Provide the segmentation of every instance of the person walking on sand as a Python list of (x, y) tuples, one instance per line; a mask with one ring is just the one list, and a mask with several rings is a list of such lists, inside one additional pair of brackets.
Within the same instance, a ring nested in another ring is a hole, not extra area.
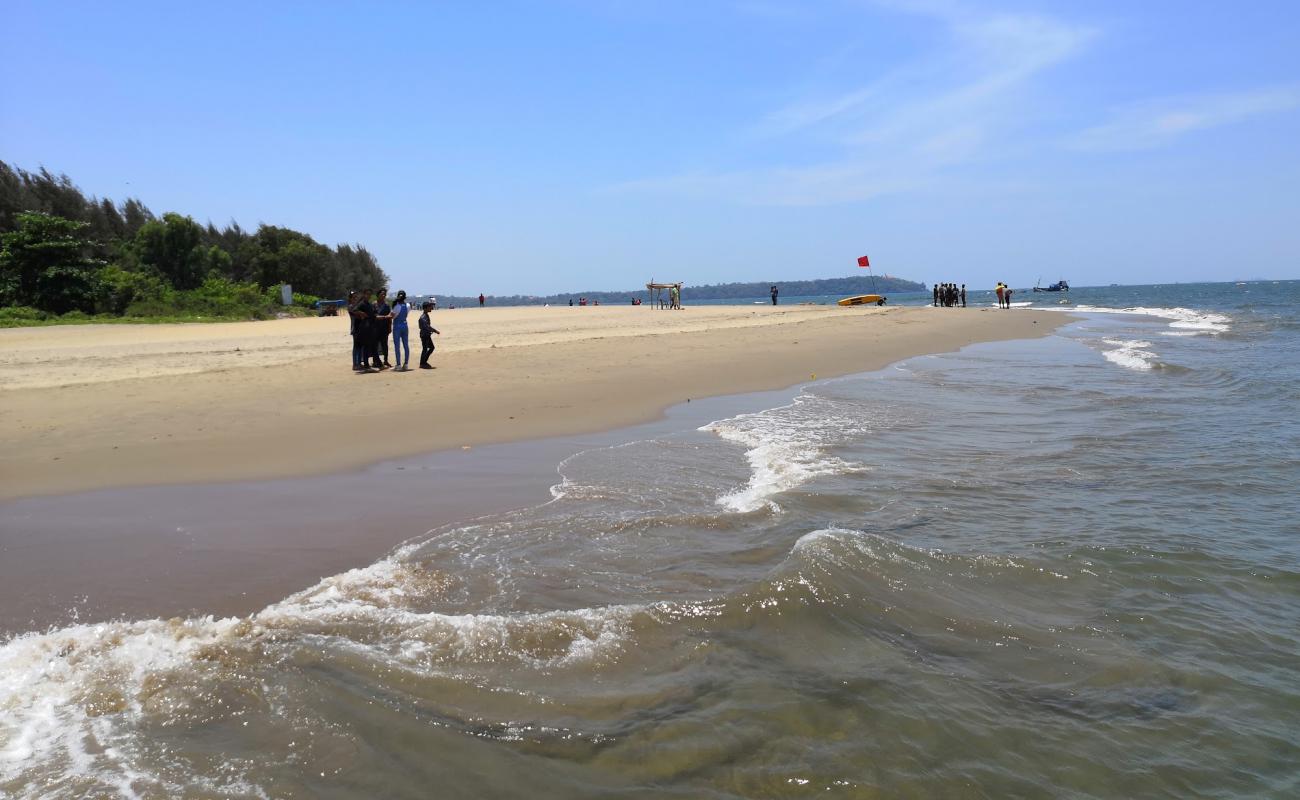
[(427, 361), (435, 349), (432, 338), (433, 333), (440, 335), (440, 331), (433, 327), (430, 319), (431, 303), (425, 302), (422, 307), (423, 312), (418, 321), (422, 350), (419, 365), (420, 369), (434, 369)]
[(407, 300), (407, 293), (403, 290), (398, 290), (392, 312), (392, 319), (393, 355), (397, 371), (408, 371), (410, 354), (408, 321), (409, 307)]
[(772, 285), (770, 289), (771, 301), (774, 306), (778, 304), (778, 288), (776, 285)]
[(485, 303), (485, 297), (481, 292), (478, 297), (478, 301), (480, 308), (484, 307)]

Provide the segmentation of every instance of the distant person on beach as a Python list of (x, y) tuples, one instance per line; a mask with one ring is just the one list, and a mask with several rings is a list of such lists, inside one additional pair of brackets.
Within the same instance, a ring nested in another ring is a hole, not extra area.
[(1004, 288), (1004, 297), (1005, 307), (1010, 310), (1012, 303), (1013, 290), (1009, 286)]
[(965, 284), (962, 284), (960, 290), (960, 297), (961, 307), (966, 308), (967, 306), (967, 297), (966, 288)]
[(409, 312), (409, 305), (407, 301), (407, 293), (403, 290), (398, 290), (392, 312), (393, 357), (399, 371), (405, 371), (409, 370), (410, 349), (409, 344), (409, 329), (407, 319)]
[(575, 304), (572, 298), (568, 298), (568, 305), (571, 307)]
[(995, 291), (997, 298), (999, 308), (1003, 308), (1004, 286), (1000, 280), (995, 287)]
[(420, 369), (434, 369), (427, 361), (435, 349), (432, 338), (433, 334), (441, 334), (438, 330), (431, 325), (430, 313), (434, 306), (429, 302), (425, 302), (422, 307), (423, 312), (418, 321), (422, 350), (419, 365)]
[(377, 327), (375, 333), (376, 352), (384, 368), (391, 368), (388, 358), (389, 353), (388, 340), (392, 330), (392, 322), (393, 316), (391, 307), (387, 300), (387, 288), (380, 288), (377, 294), (376, 311)]
[(484, 308), (485, 302), (485, 296), (481, 293), (478, 297), (479, 306)]
[(778, 304), (778, 288), (776, 285), (772, 285), (770, 289), (771, 301), (774, 306)]
[(935, 283), (933, 286), (933, 301), (932, 305), (936, 308), (939, 304), (939, 284)]

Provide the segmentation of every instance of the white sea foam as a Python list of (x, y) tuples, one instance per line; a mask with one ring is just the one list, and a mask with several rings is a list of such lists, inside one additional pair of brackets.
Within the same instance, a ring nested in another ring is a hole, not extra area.
[[(169, 785), (138, 764), (134, 745), (122, 728), (141, 716), (150, 680), (195, 665), (202, 650), (231, 641), (248, 624), (239, 620), (207, 618), (78, 625), (51, 632), (26, 634), (0, 645), (0, 781), (14, 785), (33, 770), (43, 770), (56, 777), (52, 783), (30, 784), (31, 796), (54, 794), (57, 786), (88, 780), (114, 787), (119, 796), (136, 797), (136, 785), (166, 792)], [(255, 787), (229, 784), (210, 789), (256, 797)]]
[(1115, 364), (1127, 368), (1140, 371), (1150, 370), (1158, 363), (1156, 354), (1143, 348), (1152, 347), (1150, 342), (1139, 340), (1127, 340), (1106, 338), (1102, 341), (1113, 349), (1102, 350), (1103, 357)]
[(1082, 305), (1078, 305), (1066, 310), (1083, 312), (1140, 315), (1170, 320), (1169, 327), (1192, 334), (1216, 334), (1225, 332), (1231, 329), (1231, 318), (1227, 315), (1178, 307), (1140, 307), (1116, 308)]
[(831, 402), (803, 394), (788, 406), (717, 421), (704, 426), (700, 430), (713, 432), (723, 439), (745, 446), (751, 475), (746, 484), (719, 497), (716, 502), (724, 508), (737, 512), (752, 512), (766, 507), (779, 512), (781, 507), (770, 498), (795, 488), (818, 476), (865, 470), (864, 466), (829, 455), (825, 449), (845, 434), (865, 428), (865, 420), (838, 413)]
[[(442, 578), (399, 557), (415, 545), (372, 565), (336, 575), (244, 619), (149, 620), (72, 626), (44, 633), (24, 634), (0, 645), (0, 784), (16, 787), (18, 796), (60, 795), (61, 787), (88, 785), (111, 787), (110, 793), (131, 798), (141, 791), (166, 796), (198, 785), (199, 776), (163, 774), (155, 759), (141, 753), (140, 726), (157, 723), (157, 715), (183, 709), (191, 693), (222, 681), (220, 662), (225, 657), (248, 658), (248, 670), (267, 662), (261, 651), (279, 642), (326, 641), (381, 662), (396, 661), (410, 671), (428, 674), (440, 665), (497, 664), (510, 668), (554, 669), (617, 655), (631, 635), (634, 619), (655, 609), (637, 605), (498, 614), (447, 614), (416, 608), (438, 600)], [(222, 785), (205, 786), (215, 795), (266, 796), (233, 770)], [(159, 711), (160, 699), (169, 711)]]

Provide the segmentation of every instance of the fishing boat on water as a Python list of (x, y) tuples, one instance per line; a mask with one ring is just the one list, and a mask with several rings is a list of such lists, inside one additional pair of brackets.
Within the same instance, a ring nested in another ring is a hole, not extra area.
[(1063, 279), (1046, 287), (1036, 285), (1032, 288), (1034, 292), (1068, 292), (1070, 288), (1067, 281)]

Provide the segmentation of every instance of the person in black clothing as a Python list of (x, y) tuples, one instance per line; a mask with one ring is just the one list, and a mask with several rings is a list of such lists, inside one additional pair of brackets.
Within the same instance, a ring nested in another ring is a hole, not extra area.
[(933, 285), (933, 305), (937, 307), (938, 306), (939, 290), (939, 286), (937, 283)]
[(358, 321), (363, 339), (363, 363), (368, 364), (371, 369), (377, 371), (383, 369), (383, 365), (378, 356), (377, 343), (377, 336), (380, 330), (380, 323), (375, 305), (371, 300), (373, 291), (367, 290), (361, 293), (361, 301), (356, 308), (360, 316)]
[(422, 350), (419, 365), (420, 369), (434, 369), (427, 361), (435, 349), (431, 335), (441, 333), (431, 325), (430, 312), (433, 307), (431, 303), (425, 302), (422, 307), (423, 312), (418, 321)]
[(371, 293), (368, 289), (357, 293), (357, 304), (352, 308), (354, 347), (360, 347), (360, 362), (358, 371), (365, 372), (373, 372), (380, 366), (374, 355), (375, 344), (374, 339), (375, 308), (371, 300)]
[(960, 297), (961, 307), (966, 308), (967, 304), (966, 289), (965, 284), (962, 284), (960, 290)]
[(350, 334), (353, 340), (352, 367), (354, 371), (360, 371), (363, 366), (363, 354), (364, 350), (363, 339), (359, 338), (357, 332), (357, 321), (356, 306), (360, 301), (356, 291), (349, 291), (347, 297), (347, 311), (350, 323)]
[(771, 301), (774, 306), (778, 304), (778, 288), (776, 285), (772, 285), (770, 289)]
[(388, 343), (391, 333), (393, 313), (390, 305), (387, 301), (386, 289), (382, 288), (378, 292), (378, 297), (376, 305), (376, 321), (375, 342), (377, 350), (376, 356), (381, 360), (383, 368), (391, 368), (388, 358)]

